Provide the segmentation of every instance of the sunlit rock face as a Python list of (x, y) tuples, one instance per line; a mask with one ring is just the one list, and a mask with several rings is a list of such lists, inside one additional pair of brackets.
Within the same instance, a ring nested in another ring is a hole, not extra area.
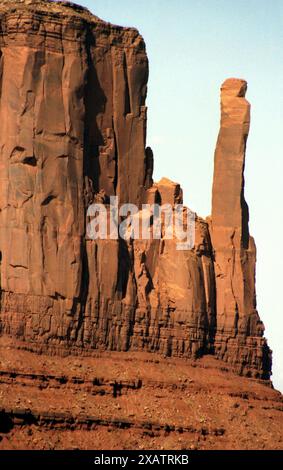
[(270, 352), (263, 337), (263, 327), (256, 312), (254, 275), (255, 269), (255, 247), (248, 231), (248, 212), (244, 197), (244, 166), (246, 142), (249, 128), (249, 105), (245, 99), (246, 82), (238, 80), (227, 80), (222, 87), (222, 122), (216, 153), (212, 217), (206, 221), (196, 217), (195, 244), (193, 250), (177, 250), (177, 240), (164, 237), (157, 240), (90, 240), (86, 236), (88, 206), (94, 202), (102, 202), (108, 207), (111, 196), (118, 196), (119, 204), (134, 203), (142, 214), (142, 204), (182, 204), (182, 191), (179, 185), (164, 178), (158, 183), (153, 183), (153, 153), (146, 145), (146, 98), (148, 74), (148, 61), (143, 39), (136, 29), (114, 26), (99, 19), (83, 8), (67, 2), (13, 1), (0, 3), (0, 166), (1, 333), (11, 335), (25, 342), (27, 348), (53, 353), (98, 349), (123, 350), (144, 350), (182, 357), (197, 357), (210, 352), (232, 363), (238, 372), (269, 379), (271, 366)]
[(217, 297), (217, 327), (215, 339), (215, 352), (218, 356), (236, 364), (242, 364), (243, 369), (249, 374), (250, 367), (257, 369), (261, 363), (264, 369), (270, 370), (271, 355), (263, 335), (264, 328), (256, 309), (255, 273), (256, 255), (256, 249), (254, 241), (249, 232), (249, 210), (244, 195), (244, 174), (246, 150), (246, 146), (250, 125), (250, 105), (245, 98), (247, 84), (244, 80), (234, 79), (227, 79), (221, 87), (221, 125), (215, 155), (214, 179), (213, 183), (211, 233), (215, 259), (215, 273)]

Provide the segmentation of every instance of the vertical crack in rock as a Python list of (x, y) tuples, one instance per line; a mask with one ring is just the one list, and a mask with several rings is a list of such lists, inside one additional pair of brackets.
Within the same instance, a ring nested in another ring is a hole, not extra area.
[(131, 100), (129, 86), (128, 74), (127, 59), (125, 53), (124, 55), (123, 67), (124, 71), (125, 89), (125, 98), (124, 113), (125, 115), (130, 114), (131, 114), (132, 110), (131, 104)]

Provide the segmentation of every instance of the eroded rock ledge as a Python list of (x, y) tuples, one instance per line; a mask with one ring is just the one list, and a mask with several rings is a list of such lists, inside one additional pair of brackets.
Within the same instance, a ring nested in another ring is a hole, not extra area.
[(135, 241), (127, 243), (122, 240), (86, 240), (86, 213), (89, 203), (102, 198), (105, 203), (116, 194), (122, 203), (127, 202), (140, 206), (149, 201), (174, 204), (182, 202), (181, 186), (164, 179), (159, 183), (152, 183), (153, 158), (151, 149), (146, 148), (146, 99), (148, 64), (144, 41), (136, 29), (114, 26), (99, 19), (83, 8), (65, 2), (19, 1), (0, 2), (0, 170), (1, 333), (16, 337), (32, 349), (56, 352), (63, 348), (70, 351), (100, 349), (125, 350), (143, 350), (181, 357), (198, 357), (210, 352), (232, 364), (239, 373), (269, 379), (271, 370), (271, 353), (263, 336), (264, 328), (256, 311), (255, 284), (256, 249), (248, 229), (248, 211), (244, 196), (244, 174), (245, 152), (250, 120), (249, 105), (245, 98), (246, 82), (234, 79), (226, 81), (222, 87), (222, 120), (215, 158), (212, 215), (207, 221), (197, 218), (195, 248), (190, 251), (176, 251), (176, 240)]

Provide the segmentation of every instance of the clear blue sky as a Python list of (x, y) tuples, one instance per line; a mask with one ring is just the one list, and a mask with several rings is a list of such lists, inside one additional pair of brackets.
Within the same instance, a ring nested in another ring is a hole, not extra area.
[(148, 144), (153, 148), (155, 156), (155, 180), (165, 176), (181, 183), (184, 190), (186, 204), (202, 216), (210, 215), (214, 149), (219, 127), (219, 87), (225, 79), (231, 77), (244, 78), (249, 82), (248, 99), (252, 105), (252, 125), (248, 146), (246, 172), (246, 198), (250, 206), (251, 220), (251, 231), (256, 240), (258, 251), (257, 280), (258, 310), (266, 326), (266, 335), (274, 354), (274, 385), (283, 391), (283, 304), (281, 297), (283, 290), (283, 250), (281, 246), (283, 230), (283, 128), (283, 0), (77, 0), (103, 19), (118, 24), (137, 27), (145, 38), (150, 64), (150, 75), (148, 101)]

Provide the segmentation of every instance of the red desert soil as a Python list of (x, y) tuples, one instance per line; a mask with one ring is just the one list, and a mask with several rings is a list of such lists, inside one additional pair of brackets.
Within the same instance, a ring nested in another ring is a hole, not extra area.
[(227, 364), (208, 356), (196, 361), (166, 358), (146, 353), (98, 353), (92, 357), (51, 357), (15, 349), (15, 341), (2, 337), (0, 341), (0, 399), (1, 407), (0, 432), (0, 449), (97, 449), (172, 449), (282, 449), (283, 425), (283, 406), (281, 393), (272, 389), (267, 383), (234, 375)]

